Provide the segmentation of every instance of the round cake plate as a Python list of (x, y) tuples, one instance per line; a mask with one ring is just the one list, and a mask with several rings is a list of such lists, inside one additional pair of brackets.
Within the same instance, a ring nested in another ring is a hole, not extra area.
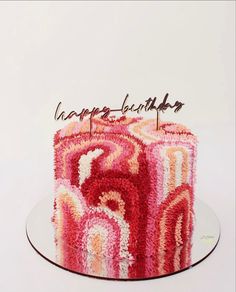
[[(32, 246), (40, 255), (51, 263), (66, 270), (79, 274), (99, 278), (117, 280), (140, 280), (156, 278), (172, 275), (190, 268), (204, 260), (208, 256), (209, 256), (218, 244), (220, 236), (220, 224), (215, 214), (210, 207), (200, 200), (196, 198), (194, 205), (195, 214), (194, 223), (194, 229), (192, 238), (191, 257), (191, 261), (187, 266), (176, 269), (174, 271), (170, 272), (157, 273), (153, 272), (149, 274), (142, 275), (142, 274), (137, 277), (121, 276), (114, 277), (114, 275), (110, 275), (108, 271), (104, 273), (99, 273), (88, 271), (88, 269), (81, 264), (80, 266), (75, 268), (66, 266), (60, 263), (56, 254), (56, 246), (54, 236), (54, 228), (52, 223), (53, 205), (54, 198), (50, 196), (43, 199), (33, 208), (27, 219), (26, 230), (27, 238)], [(119, 264), (122, 265), (121, 261)]]

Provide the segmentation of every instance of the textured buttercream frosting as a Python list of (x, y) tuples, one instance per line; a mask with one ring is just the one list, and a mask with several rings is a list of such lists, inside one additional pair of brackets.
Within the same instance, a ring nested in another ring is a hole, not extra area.
[[(76, 269), (76, 265), (85, 265), (88, 272), (106, 276), (108, 268), (111, 276), (125, 278), (129, 276), (153, 272), (161, 274), (178, 270), (190, 263), (191, 238), (193, 229), (193, 208), (195, 177), (196, 151), (197, 139), (185, 126), (173, 123), (160, 123), (159, 130), (156, 130), (156, 121), (139, 118), (132, 118), (122, 117), (118, 119), (93, 119), (91, 133), (89, 121), (73, 122), (55, 134), (54, 140), (55, 162), (55, 199), (53, 220), (55, 228), (55, 238), (57, 246), (57, 255), (60, 262), (69, 268)], [(137, 268), (137, 261), (142, 261), (142, 265)], [(122, 259), (128, 260), (120, 263)]]

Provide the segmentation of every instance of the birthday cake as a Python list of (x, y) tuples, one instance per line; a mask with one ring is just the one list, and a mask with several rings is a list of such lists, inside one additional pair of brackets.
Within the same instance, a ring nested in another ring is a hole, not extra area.
[(160, 123), (159, 130), (156, 130), (156, 121), (122, 116), (118, 119), (106, 118), (94, 118), (91, 132), (89, 120), (81, 122), (73, 122), (57, 132), (54, 137), (55, 165), (55, 195), (53, 219), (58, 260), (63, 266), (75, 271), (82, 271), (82, 266), (85, 273), (116, 278), (135, 278), (174, 272), (188, 266), (192, 260), (190, 255), (194, 213), (193, 207), (194, 197), (196, 153), (197, 139), (185, 126), (173, 123)]

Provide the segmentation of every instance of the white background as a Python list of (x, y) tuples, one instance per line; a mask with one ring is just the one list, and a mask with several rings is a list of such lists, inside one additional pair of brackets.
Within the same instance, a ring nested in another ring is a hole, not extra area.
[[(0, 148), (0, 290), (4, 292), (26, 292), (97, 291), (187, 291), (234, 291), (235, 256), (234, 209), (234, 112), (235, 44), (234, 39), (235, 3), (230, 1), (138, 2), (45, 2), (0, 2), (0, 129), (1, 133)], [(53, 132), (64, 124), (54, 121), (53, 116), (56, 105), (61, 100), (66, 110), (79, 109), (86, 107), (109, 105), (114, 108), (120, 105), (126, 93), (130, 93), (130, 102), (140, 103), (150, 96), (163, 97), (167, 91), (170, 95), (170, 101), (180, 100), (186, 104), (177, 115), (169, 111), (162, 115), (162, 119), (180, 122), (192, 129), (199, 136), (197, 195), (212, 207), (218, 216), (222, 226), (222, 236), (219, 244), (214, 253), (203, 262), (188, 271), (170, 277), (140, 282), (117, 282), (92, 279), (67, 272), (52, 265), (36, 254), (27, 241), (25, 234), (25, 224), (26, 218), (33, 206), (42, 198), (49, 194), (53, 195)]]

